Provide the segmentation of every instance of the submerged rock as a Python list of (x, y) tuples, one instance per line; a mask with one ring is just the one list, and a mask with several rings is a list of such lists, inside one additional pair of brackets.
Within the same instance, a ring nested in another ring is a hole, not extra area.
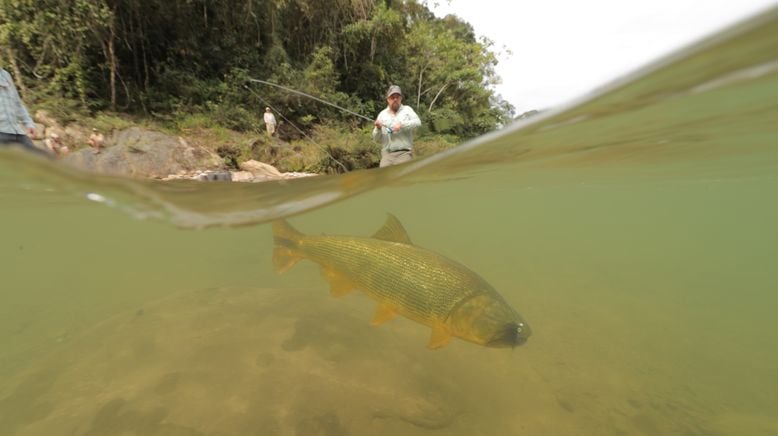
[[(218, 171), (209, 170), (207, 171), (197, 171), (190, 173), (186, 173), (172, 174), (162, 178), (163, 181), (184, 180), (207, 181), (222, 181), (245, 182), (254, 183), (275, 180), (281, 180), (313, 176), (318, 175), (313, 173), (290, 172), (286, 173), (282, 173), (275, 170), (275, 173), (258, 173), (247, 171), (228, 171), (224, 170)], [(273, 168), (271, 165), (263, 164), (269, 167)]]
[[(409, 364), (430, 353), (422, 347), (411, 347), (412, 357), (399, 346), (401, 338), (386, 329), (373, 329), (344, 305), (321, 307), (328, 295), (310, 289), (316, 298), (296, 292), (261, 289), (228, 290), (210, 289), (184, 293), (132, 310), (96, 325), (87, 333), (68, 340), (69, 348), (13, 382), (16, 387), (7, 393), (0, 390), (0, 426), (12, 434), (184, 434), (188, 435), (303, 434), (422, 434), (431, 429), (445, 430), (458, 423), (463, 405), (453, 385), (429, 368), (408, 371)], [(12, 408), (27, 413), (4, 413)]]
[(197, 180), (204, 181), (232, 181), (232, 173), (229, 171), (205, 171), (197, 174)]
[[(600, 348), (564, 354), (578, 343), (562, 333), (517, 350), (488, 349), (459, 340), (434, 353), (423, 347), (430, 330), (408, 320), (397, 319), (376, 328), (369, 325), (376, 306), (359, 294), (334, 300), (324, 287), (274, 289), (258, 288), (212, 288), (178, 293), (134, 307), (83, 330), (70, 332), (56, 342), (30, 345), (49, 350), (45, 356), (27, 363), (0, 379), (0, 428), (4, 435), (405, 435), (637, 434), (774, 434), (775, 420), (766, 416), (725, 416), (714, 405), (672, 389), (661, 371), (644, 380), (618, 372), (619, 365), (586, 366), (586, 356), (602, 353)], [(639, 373), (649, 368), (640, 360)]]

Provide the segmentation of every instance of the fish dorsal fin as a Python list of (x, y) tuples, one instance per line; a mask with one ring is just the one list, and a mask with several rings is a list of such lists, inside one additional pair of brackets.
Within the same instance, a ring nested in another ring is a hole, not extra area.
[(386, 221), (382, 227), (372, 236), (373, 238), (393, 242), (397, 242), (412, 245), (412, 243), (406, 231), (398, 219), (393, 214), (389, 213)]

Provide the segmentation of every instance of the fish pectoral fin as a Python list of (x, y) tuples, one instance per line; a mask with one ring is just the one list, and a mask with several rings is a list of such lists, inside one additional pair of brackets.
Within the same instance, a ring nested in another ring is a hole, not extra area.
[(396, 317), (398, 314), (393, 307), (385, 303), (380, 303), (371, 322), (371, 325), (377, 326)]
[(397, 242), (412, 245), (412, 243), (406, 231), (398, 219), (393, 214), (388, 214), (386, 222), (372, 237), (378, 239), (393, 242)]
[(325, 268), (322, 268), (322, 274), (329, 284), (331, 289), (330, 292), (333, 297), (341, 297), (357, 289), (357, 287), (353, 282), (343, 275), (333, 270)]
[(272, 259), (273, 264), (279, 274), (288, 270), (303, 258), (303, 257), (287, 247), (278, 246), (274, 248)]
[(433, 350), (441, 348), (447, 345), (450, 341), (452, 337), (451, 333), (449, 331), (445, 326), (441, 324), (432, 327), (432, 331), (431, 335), (430, 340), (427, 346), (430, 350)]

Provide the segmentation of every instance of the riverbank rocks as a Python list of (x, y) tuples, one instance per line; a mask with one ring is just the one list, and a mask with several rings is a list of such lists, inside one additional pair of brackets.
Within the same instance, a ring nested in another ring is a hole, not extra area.
[(218, 171), (198, 171), (187, 173), (172, 174), (162, 178), (163, 181), (184, 180), (209, 181), (221, 181), (244, 182), (254, 183), (275, 180), (284, 180), (288, 179), (315, 176), (316, 174), (312, 173), (292, 172), (282, 173), (270, 165), (254, 161), (262, 166), (263, 170), (254, 172), (250, 171), (228, 171), (224, 170)]
[(239, 164), (240, 170), (251, 173), (255, 179), (275, 179), (282, 178), (282, 173), (273, 166), (265, 163), (254, 160), (250, 160)]
[(175, 137), (162, 133), (138, 127), (131, 127), (106, 137), (105, 146), (99, 154), (90, 148), (80, 149), (63, 158), (63, 162), (82, 169), (101, 173), (153, 178), (164, 178), (171, 174), (186, 174), (198, 171), (217, 171), (223, 169), (223, 160), (215, 153), (203, 147), (191, 145), (181, 137)]

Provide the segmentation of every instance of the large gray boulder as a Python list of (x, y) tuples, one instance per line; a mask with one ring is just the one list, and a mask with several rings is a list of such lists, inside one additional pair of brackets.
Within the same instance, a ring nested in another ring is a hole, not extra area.
[(131, 127), (106, 138), (105, 147), (99, 154), (95, 154), (92, 148), (81, 149), (63, 158), (64, 162), (86, 170), (96, 171), (102, 173), (157, 178), (165, 177), (171, 174), (190, 173), (197, 170), (218, 169), (223, 168), (223, 159), (214, 152), (202, 147), (190, 145), (182, 138), (138, 127)]

